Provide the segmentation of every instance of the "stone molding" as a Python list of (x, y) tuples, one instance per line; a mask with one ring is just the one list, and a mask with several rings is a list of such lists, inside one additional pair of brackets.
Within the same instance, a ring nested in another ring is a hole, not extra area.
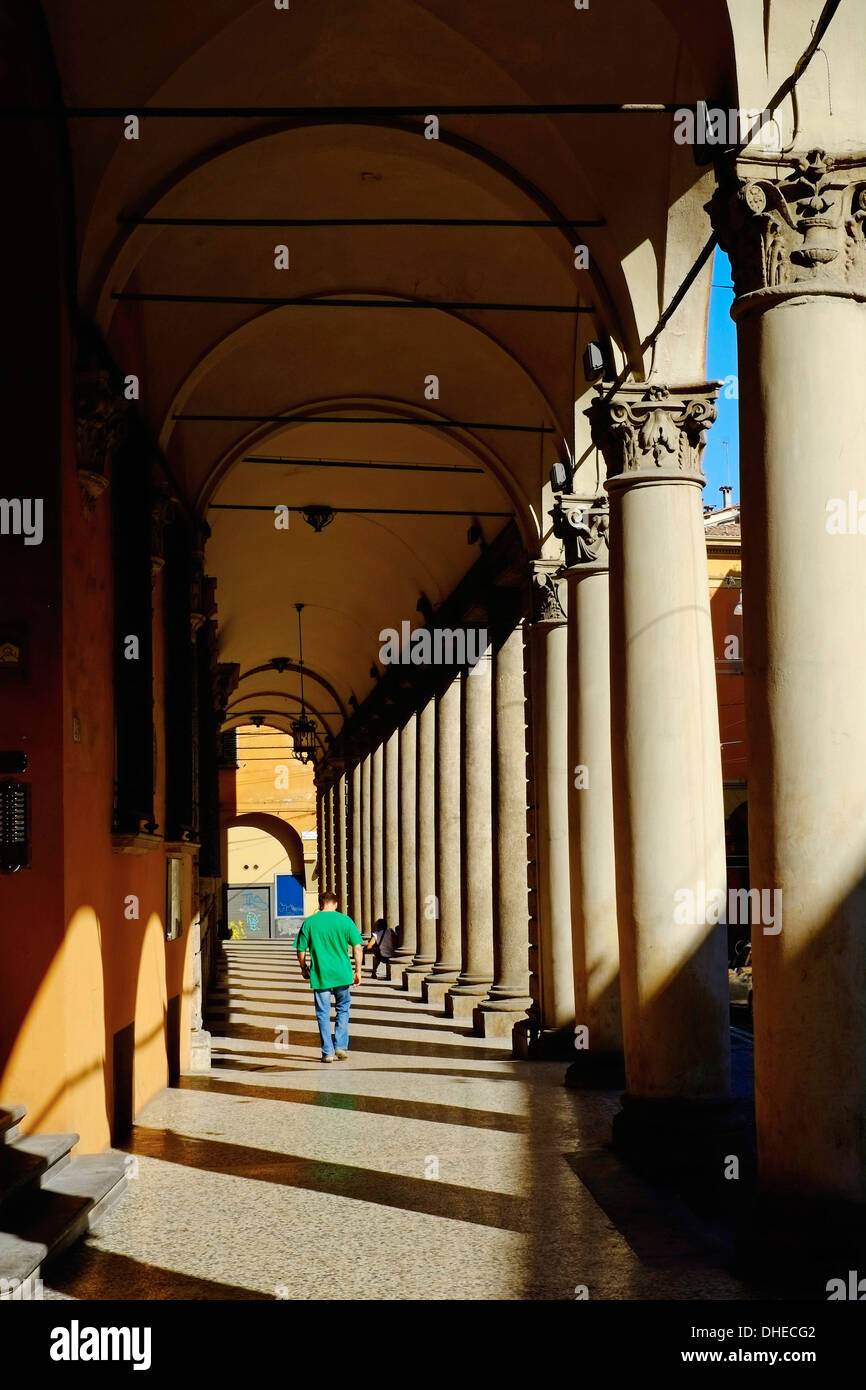
[(599, 395), (585, 412), (590, 422), (593, 443), (601, 450), (607, 467), (607, 486), (651, 480), (695, 482), (702, 486), (705, 480), (701, 468), (706, 431), (716, 418), (715, 398), (719, 387), (707, 383), (692, 387), (670, 388), (659, 383), (628, 383), (609, 393)]
[(756, 294), (771, 302), (805, 292), (840, 294), (860, 299), (866, 298), (866, 168), (831, 158), (817, 148), (794, 160), (784, 177), (750, 177), (733, 164), (723, 171), (715, 194), (706, 205), (722, 249), (730, 256), (737, 299)]
[(551, 513), (555, 535), (562, 540), (565, 553), (563, 574), (565, 578), (572, 569), (577, 574), (599, 570), (606, 571), (609, 567), (609, 502), (605, 495), (587, 498), (564, 494), (559, 496)]

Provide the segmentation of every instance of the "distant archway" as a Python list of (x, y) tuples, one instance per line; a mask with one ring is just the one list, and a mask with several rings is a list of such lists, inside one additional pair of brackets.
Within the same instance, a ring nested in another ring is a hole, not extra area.
[(277, 816), (267, 813), (251, 812), (236, 816), (229, 820), (225, 827), (226, 832), (233, 828), (247, 826), (263, 831), (273, 837), (283, 848), (290, 862), (292, 873), (299, 878), (302, 884), (306, 884), (304, 861), (303, 843), (300, 835), (289, 823)]

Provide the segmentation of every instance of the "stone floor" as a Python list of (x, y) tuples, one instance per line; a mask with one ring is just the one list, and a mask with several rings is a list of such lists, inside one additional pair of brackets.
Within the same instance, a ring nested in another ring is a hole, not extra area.
[(228, 944), (229, 982), (224, 1014), (217, 994), (210, 1023), (215, 1040), (211, 1075), (183, 1076), (178, 1087), (163, 1091), (140, 1114), (129, 1149), (137, 1158), (127, 1197), (108, 1214), (99, 1232), (54, 1267), (44, 1296), (62, 1299), (504, 1299), (515, 1300), (750, 1299), (752, 1293), (725, 1271), (724, 1243), (672, 1197), (663, 1197), (630, 1174), (606, 1147), (618, 1098), (614, 1092), (576, 1093), (563, 1088), (564, 1064), (516, 1061), (497, 1042), (480, 1039), (383, 980), (365, 981), (353, 994), (350, 1055), (347, 1061), (322, 1065), (310, 992), (287, 945), (265, 942)]

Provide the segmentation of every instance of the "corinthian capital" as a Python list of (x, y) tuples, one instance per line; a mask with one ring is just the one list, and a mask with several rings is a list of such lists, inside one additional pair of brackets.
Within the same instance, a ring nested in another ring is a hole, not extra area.
[(634, 481), (650, 477), (661, 479), (688, 478), (704, 483), (701, 467), (706, 431), (716, 418), (716, 386), (710, 385), (673, 389), (658, 384), (630, 383), (609, 394), (601, 394), (585, 412), (590, 421), (593, 442), (603, 452), (609, 480), (633, 476)]
[(75, 382), (75, 410), (77, 462), (79, 469), (92, 473), (107, 476), (115, 453), (124, 436), (127, 405), (114, 386), (111, 373), (103, 368), (76, 369)]
[(749, 179), (732, 165), (721, 175), (719, 187), (707, 205), (720, 245), (730, 256), (737, 296), (769, 291), (774, 298), (789, 292), (821, 291), (866, 298), (866, 238), (863, 233), (866, 216), (866, 168), (839, 167), (824, 151), (815, 150), (796, 160), (784, 178), (762, 177)]
[(561, 495), (551, 511), (554, 533), (564, 544), (564, 563), (567, 568), (582, 567), (607, 570), (609, 553), (609, 505), (607, 496), (584, 498), (573, 495)]
[(531, 562), (533, 622), (537, 623), (544, 622), (555, 622), (560, 623), (566, 621), (566, 613), (562, 601), (558, 577), (561, 566), (558, 560), (540, 559)]

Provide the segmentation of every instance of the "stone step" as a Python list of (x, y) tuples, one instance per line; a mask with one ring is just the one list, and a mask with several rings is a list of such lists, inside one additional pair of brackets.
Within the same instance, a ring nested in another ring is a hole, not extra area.
[(5, 1108), (0, 1107), (0, 1143), (9, 1143), (18, 1138), (20, 1123), (26, 1114), (26, 1106), (10, 1106)]
[(47, 1247), (39, 1242), (29, 1241), (12, 1234), (0, 1230), (0, 1296), (9, 1297), (10, 1290), (34, 1275), (38, 1274), (48, 1254)]
[(28, 1135), (0, 1147), (0, 1228), (6, 1211), (31, 1187), (43, 1184), (47, 1175), (58, 1173), (70, 1160), (70, 1151), (80, 1138), (77, 1133), (39, 1134)]
[(48, 1173), (40, 1187), (33, 1188), (11, 1210), (0, 1217), (0, 1281), (17, 1279), (22, 1282), (53, 1260), (84, 1234), (95, 1228), (105, 1213), (126, 1191), (127, 1155), (114, 1149), (101, 1154), (78, 1156), (63, 1166)]

